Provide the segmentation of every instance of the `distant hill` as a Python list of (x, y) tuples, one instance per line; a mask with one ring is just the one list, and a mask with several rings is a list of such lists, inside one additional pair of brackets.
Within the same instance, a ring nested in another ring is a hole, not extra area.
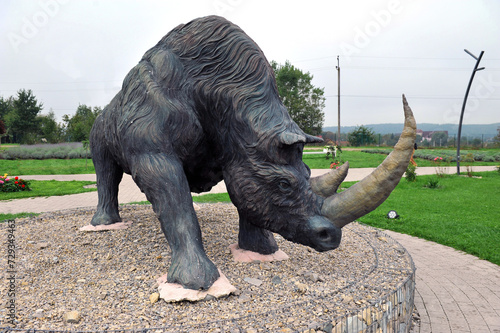
[[(462, 136), (481, 137), (482, 135), (485, 139), (495, 137), (498, 133), (497, 129), (500, 127), (500, 123), (496, 123), (492, 124), (462, 124)], [(422, 123), (417, 125), (417, 128), (426, 131), (448, 131), (449, 136), (457, 135), (458, 131), (458, 124), (440, 124)], [(397, 124), (386, 123), (388, 124), (376, 124), (362, 125), (372, 129), (377, 134), (401, 133), (403, 127), (403, 123)], [(347, 133), (355, 129), (358, 126), (341, 126), (341, 133)], [(336, 133), (338, 128), (329, 126), (323, 128), (323, 132), (330, 131)]]

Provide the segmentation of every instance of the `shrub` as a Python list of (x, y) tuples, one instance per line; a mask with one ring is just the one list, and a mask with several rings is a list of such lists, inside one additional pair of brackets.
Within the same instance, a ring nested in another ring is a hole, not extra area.
[(6, 150), (1, 154), (0, 159), (7, 159), (11, 160), (16, 159), (53, 159), (82, 158), (86, 157), (82, 143), (62, 143), (60, 144), (48, 144), (28, 145), (24, 145)]
[(416, 166), (410, 163), (407, 168), (407, 169), (405, 173), (405, 177), (408, 182), (415, 182), (417, 176), (415, 170), (416, 170)]
[(484, 161), (484, 160), (486, 157), (486, 155), (484, 154), (475, 153), (474, 155), (473, 153), (473, 157), (474, 161)]
[(439, 184), (439, 178), (433, 177), (428, 180), (428, 182), (423, 186), (431, 189), (435, 189), (440, 187)]

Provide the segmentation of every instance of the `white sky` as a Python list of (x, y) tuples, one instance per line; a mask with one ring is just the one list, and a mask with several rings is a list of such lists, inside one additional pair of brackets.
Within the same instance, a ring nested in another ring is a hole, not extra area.
[(73, 114), (79, 104), (104, 107), (120, 89), (122, 80), (130, 69), (137, 64), (143, 54), (173, 28), (201, 16), (218, 14), (238, 25), (260, 46), (269, 61), (274, 60), (280, 63), (290, 60), (292, 64), (314, 76), (313, 84), (326, 90), (325, 126), (337, 126), (337, 55), (340, 56), (341, 78), (341, 125), (357, 125), (381, 123), (399, 123), (403, 121), (401, 93), (406, 95), (418, 123), (458, 123), (463, 97), (476, 60), (464, 52), (465, 48), (477, 56), (485, 50), (480, 66), (487, 69), (476, 73), (465, 114), (464, 124), (500, 123), (500, 1), (404, 0), (327, 1), (237, 0), (132, 1), (116, 0), (0, 0), (0, 97), (14, 96), (19, 89), (31, 89), (44, 106), (43, 114), (53, 109), (59, 121), (64, 114)]

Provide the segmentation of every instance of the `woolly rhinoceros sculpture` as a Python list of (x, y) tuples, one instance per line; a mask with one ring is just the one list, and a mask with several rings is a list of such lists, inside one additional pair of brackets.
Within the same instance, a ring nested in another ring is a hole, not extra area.
[(239, 27), (220, 17), (211, 16), (194, 20), (171, 31), (155, 46), (145, 53), (141, 61), (128, 73), (119, 92), (96, 120), (91, 132), (91, 148), (98, 182), (98, 206), (91, 222), (93, 226), (114, 224), (121, 221), (118, 210), (118, 186), (124, 172), (130, 175), (152, 204), (172, 252), (167, 282), (178, 283), (189, 289), (207, 289), (219, 278), (219, 272), (204, 252), (200, 228), (193, 208), (191, 192), (205, 192), (224, 179), (231, 199), (239, 212), (239, 231), (238, 244), (240, 248), (268, 255), (279, 250), (272, 233), (278, 233), (288, 240), (309, 246), (318, 251), (327, 251), (339, 247), (342, 227), (379, 206), (389, 195), (401, 178), (411, 157), (416, 128), (412, 113), (403, 96), (405, 119), (404, 130), (394, 150), (372, 174), (346, 191), (335, 193), (347, 173), (348, 164), (323, 176), (310, 179), (310, 170), (302, 161), (303, 146), (307, 143), (322, 142), (320, 138), (305, 134), (291, 118), (279, 97), (273, 70), (260, 49)]

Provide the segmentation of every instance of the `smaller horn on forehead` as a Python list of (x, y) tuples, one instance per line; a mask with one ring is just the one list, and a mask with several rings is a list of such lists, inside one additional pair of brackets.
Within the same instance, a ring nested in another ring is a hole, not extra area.
[(347, 175), (350, 163), (346, 162), (337, 169), (334, 169), (327, 173), (323, 175), (316, 177), (310, 179), (310, 184), (312, 189), (314, 193), (322, 197), (328, 197), (332, 195), (336, 194), (338, 188), (342, 182), (343, 182)]

